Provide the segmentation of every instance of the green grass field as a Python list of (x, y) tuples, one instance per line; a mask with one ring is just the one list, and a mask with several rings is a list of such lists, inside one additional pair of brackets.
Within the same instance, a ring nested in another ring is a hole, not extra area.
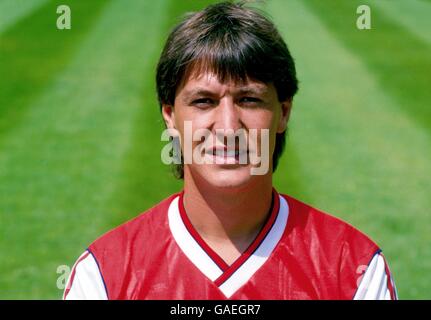
[[(214, 1), (140, 0), (0, 0), (0, 299), (59, 299), (63, 292), (56, 287), (58, 265), (71, 265), (89, 243), (106, 231), (140, 213), (170, 194), (181, 189), (181, 184), (160, 161), (162, 123), (156, 100), (154, 77), (155, 65), (168, 32), (184, 12), (197, 10)], [(287, 147), (275, 176), (275, 184), (278, 189), (349, 222), (366, 233), (380, 245), (389, 261), (401, 299), (431, 299), (431, 115), (431, 2), (423, 0), (332, 1), (310, 0), (269, 0), (259, 4), (275, 21), (285, 38), (296, 61), (300, 86), (290, 123)], [(56, 29), (56, 9), (59, 4), (69, 4), (72, 11), (72, 30)], [(356, 7), (366, 2), (371, 6), (372, 30), (356, 29)]]

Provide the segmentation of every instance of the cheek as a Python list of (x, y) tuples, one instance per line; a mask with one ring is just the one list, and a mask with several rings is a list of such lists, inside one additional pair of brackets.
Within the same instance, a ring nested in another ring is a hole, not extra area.
[[(250, 113), (244, 118), (244, 124), (251, 133), (251, 129), (257, 130), (257, 150), (259, 157), (264, 152), (268, 153), (270, 157), (273, 153), (275, 148), (276, 135), (278, 124), (279, 119), (277, 114), (271, 111), (267, 110), (259, 110), (259, 112)], [(262, 129), (268, 129), (267, 135), (268, 135), (267, 145), (262, 142), (264, 142), (264, 138), (262, 135)], [(261, 148), (264, 148), (264, 145), (266, 145), (267, 150), (265, 151)]]
[(183, 142), (182, 146), (183, 148), (186, 140), (194, 147), (204, 141), (204, 136), (207, 136), (209, 134), (211, 126), (211, 114), (205, 114), (184, 108), (178, 112), (175, 121), (176, 127), (181, 135), (181, 139)]
[(278, 125), (278, 118), (277, 114), (271, 111), (267, 110), (260, 110), (249, 114), (243, 117), (244, 121), (244, 125), (249, 129), (269, 129), (270, 133), (270, 136), (275, 135)]
[(193, 124), (193, 129), (198, 128), (207, 128), (211, 123), (213, 116), (211, 112), (205, 112), (191, 108), (187, 107), (179, 107), (176, 113), (175, 122), (178, 128), (184, 128), (185, 121)]

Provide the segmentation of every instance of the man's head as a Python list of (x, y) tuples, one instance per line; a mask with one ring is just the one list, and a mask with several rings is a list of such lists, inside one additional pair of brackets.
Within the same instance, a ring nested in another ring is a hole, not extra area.
[[(159, 101), (167, 126), (184, 132), (184, 121), (190, 120), (192, 123), (210, 130), (219, 129), (270, 129), (270, 150), (272, 155), (271, 170), (275, 170), (285, 142), (285, 131), (292, 100), (298, 88), (294, 63), (286, 45), (273, 24), (261, 13), (242, 4), (224, 2), (210, 6), (199, 12), (188, 15), (170, 34), (160, 58), (157, 70), (157, 90)], [(183, 165), (177, 165), (177, 177), (184, 177)]]

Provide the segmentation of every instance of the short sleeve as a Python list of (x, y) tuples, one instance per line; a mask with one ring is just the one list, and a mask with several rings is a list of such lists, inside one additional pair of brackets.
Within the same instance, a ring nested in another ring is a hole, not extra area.
[(356, 300), (394, 300), (398, 299), (395, 284), (385, 259), (382, 253), (378, 251), (374, 256), (367, 267), (353, 299)]
[(87, 250), (80, 256), (73, 267), (66, 286), (63, 297), (64, 300), (107, 300), (108, 298), (103, 278), (100, 272), (97, 262), (89, 250)]

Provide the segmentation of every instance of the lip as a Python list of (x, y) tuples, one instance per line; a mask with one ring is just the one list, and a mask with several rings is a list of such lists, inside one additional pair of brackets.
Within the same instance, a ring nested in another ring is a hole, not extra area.
[(241, 149), (227, 150), (229, 149), (225, 146), (223, 147), (216, 147), (210, 148), (206, 151), (206, 155), (215, 159), (216, 164), (240, 164), (240, 161), (245, 155), (247, 160), (249, 151), (246, 149)]
[(206, 151), (207, 154), (214, 155), (229, 157), (237, 156), (248, 153), (248, 150), (246, 149), (229, 149), (226, 147), (213, 147), (215, 148), (210, 148), (207, 150)]

